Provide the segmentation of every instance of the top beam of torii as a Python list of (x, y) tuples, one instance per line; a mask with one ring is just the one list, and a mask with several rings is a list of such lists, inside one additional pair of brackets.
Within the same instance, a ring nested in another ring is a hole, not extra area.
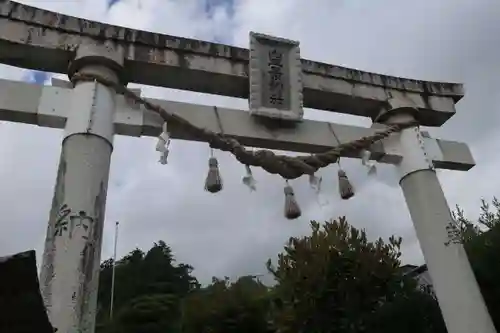
[[(77, 47), (83, 43), (107, 43), (122, 53), (126, 63), (123, 79), (128, 82), (242, 98), (248, 98), (249, 90), (248, 67), (249, 53), (248, 49), (120, 27), (69, 16), (5, 0), (0, 0), (0, 63), (57, 73), (65, 73)], [(306, 107), (375, 118), (389, 96), (403, 95), (413, 101), (419, 110), (418, 118), (422, 126), (442, 126), (455, 112), (455, 103), (463, 97), (463, 87), (459, 84), (414, 80), (366, 72), (302, 59), (304, 103)]]

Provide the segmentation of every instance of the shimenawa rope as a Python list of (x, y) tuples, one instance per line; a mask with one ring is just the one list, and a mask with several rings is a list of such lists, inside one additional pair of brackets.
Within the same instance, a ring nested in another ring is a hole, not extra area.
[(321, 168), (337, 162), (342, 153), (350, 151), (358, 151), (369, 148), (372, 144), (404, 129), (418, 125), (416, 121), (400, 124), (389, 125), (386, 130), (346, 143), (340, 144), (326, 152), (304, 156), (293, 157), (282, 155), (278, 155), (267, 149), (253, 150), (248, 150), (235, 139), (221, 133), (216, 133), (207, 129), (198, 127), (181, 117), (147, 101), (125, 87), (112, 81), (93, 74), (75, 73), (70, 80), (74, 84), (79, 81), (96, 81), (115, 90), (118, 94), (122, 94), (136, 103), (141, 104), (147, 109), (160, 115), (164, 121), (174, 123), (185, 131), (197, 137), (201, 140), (208, 142), (211, 148), (229, 152), (235, 156), (238, 161), (247, 166), (258, 166), (272, 174), (280, 174), (285, 180), (295, 179), (305, 174), (312, 175)]

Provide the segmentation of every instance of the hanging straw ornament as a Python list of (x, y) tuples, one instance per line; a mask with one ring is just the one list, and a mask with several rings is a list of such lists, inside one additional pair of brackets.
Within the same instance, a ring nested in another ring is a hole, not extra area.
[[(321, 188), (322, 179), (321, 175), (319, 178), (314, 172), (313, 174), (309, 174), (309, 181), (310, 187), (316, 192), (314, 193), (319, 193), (319, 192)], [(311, 156), (314, 156), (312, 153)]]
[(242, 179), (243, 184), (247, 186), (252, 191), (256, 191), (256, 183), (257, 183), (252, 174), (252, 172), (250, 168), (250, 166), (246, 165), (245, 164), (246, 174)]
[(318, 177), (314, 174), (310, 175), (309, 176), (309, 183), (315, 194), (316, 200), (319, 206), (322, 207), (326, 206), (329, 203), (324, 196), (321, 191), (322, 179), (322, 177)]
[(370, 162), (371, 152), (368, 150), (362, 150), (361, 153), (361, 157), (362, 165), (364, 165), (368, 170), (368, 175), (375, 175), (377, 170), (376, 167), (375, 162), (371, 161)]
[(211, 156), (209, 159), (209, 169), (205, 184), (205, 190), (212, 193), (216, 193), (222, 190), (222, 180), (220, 174), (219, 168), (218, 167), (218, 163), (217, 159), (213, 156), (213, 149), (211, 149)]
[(296, 200), (293, 189), (286, 180), (286, 185), (284, 189), (285, 197), (285, 201), (284, 214), (287, 219), (295, 219), (301, 216), (301, 210)]
[(322, 177), (318, 177), (314, 174), (310, 174), (312, 175), (309, 175), (309, 183), (311, 187), (315, 192), (315, 193), (319, 193), (321, 189), (321, 187)]
[(342, 199), (346, 200), (354, 196), (354, 189), (347, 176), (345, 172), (341, 167), (339, 162), (338, 161), (339, 168), (338, 172), (339, 188), (339, 192)]
[(160, 152), (161, 153), (159, 162), (163, 165), (167, 164), (168, 162), (169, 147), (170, 143), (170, 138), (167, 127), (167, 123), (165, 121), (162, 127), (162, 133), (159, 135), (156, 147), (156, 151)]
[(309, 176), (309, 183), (312, 189), (314, 190), (317, 203), (321, 208), (326, 206), (329, 202), (328, 201), (324, 196), (321, 191), (322, 179), (322, 177), (318, 177), (313, 174)]

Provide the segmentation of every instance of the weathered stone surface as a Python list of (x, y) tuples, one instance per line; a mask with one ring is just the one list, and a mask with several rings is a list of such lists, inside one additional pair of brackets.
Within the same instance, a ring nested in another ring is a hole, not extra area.
[[(65, 73), (76, 48), (82, 44), (101, 43), (125, 56), (125, 71), (130, 82), (243, 98), (248, 98), (249, 88), (248, 72), (249, 50), (242, 48), (121, 27), (68, 16), (4, 0), (0, 5), (0, 62), (11, 65), (60, 73)], [(414, 101), (419, 109), (419, 119), (424, 126), (440, 126), (455, 113), (454, 105), (463, 95), (463, 87), (459, 84), (414, 80), (366, 72), (302, 59), (304, 91), (304, 106), (319, 109), (370, 117), (374, 118), (389, 96), (402, 93)]]
[[(252, 117), (248, 111), (203, 105), (147, 98), (147, 101), (184, 118), (195, 126), (203, 128), (235, 138), (244, 146), (307, 153), (320, 153), (330, 149), (339, 142), (344, 143), (374, 134), (375, 129), (381, 130), (385, 128), (381, 123), (368, 128), (303, 119), (302, 123), (283, 126), (282, 122), (278, 122)], [(71, 107), (71, 99), (72, 91), (69, 83), (54, 79), (53, 86), (43, 86), (24, 82), (0, 80), (0, 120), (17, 122), (55, 128), (65, 128), (68, 114)], [(128, 102), (122, 96), (118, 96), (115, 113), (115, 134), (124, 135), (158, 137), (162, 131), (163, 120), (159, 115), (144, 108)], [(422, 131), (428, 154), (433, 159), (435, 168), (467, 171), (474, 166), (475, 161), (466, 143), (430, 138), (427, 132)], [(389, 151), (383, 147), (383, 142), (371, 146), (372, 158), (383, 163), (398, 164), (402, 156), (400, 151)], [(168, 129), (172, 139), (197, 141), (201, 139), (175, 123), (169, 123)], [(346, 151), (343, 157), (360, 158), (359, 152)]]

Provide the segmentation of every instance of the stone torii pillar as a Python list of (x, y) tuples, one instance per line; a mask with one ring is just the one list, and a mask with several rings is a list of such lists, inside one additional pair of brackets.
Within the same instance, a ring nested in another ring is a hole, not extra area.
[[(77, 82), (71, 94), (71, 101), (66, 124), (59, 166), (47, 231), (40, 281), (42, 295), (52, 325), (62, 333), (90, 333), (94, 331), (96, 311), (99, 270), (106, 197), (111, 154), (113, 149), (113, 121), (115, 109), (115, 91), (97, 82)], [(76, 57), (69, 67), (69, 76), (76, 72), (96, 74), (118, 82), (123, 61), (119, 54), (102, 46), (93, 45), (85, 46), (78, 47)]]
[[(400, 179), (400, 183), (432, 281), (436, 295), (448, 332), (453, 333), (497, 333), (486, 306), (463, 246), (461, 243), (450, 241), (447, 227), (453, 223), (452, 215), (434, 168), (433, 162), (425, 148), (422, 134), (417, 126), (402, 131), (385, 140), (384, 144), (388, 150), (398, 150), (404, 158), (396, 166)], [(409, 101), (394, 98), (389, 100), (390, 109), (382, 112), (376, 121), (387, 124), (403, 123), (415, 119), (416, 111), (413, 104)]]

